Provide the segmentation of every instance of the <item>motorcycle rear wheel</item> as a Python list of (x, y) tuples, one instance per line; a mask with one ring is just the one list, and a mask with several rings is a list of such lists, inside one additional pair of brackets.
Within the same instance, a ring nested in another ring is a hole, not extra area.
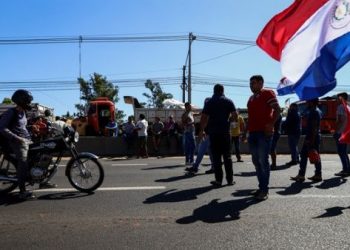
[[(1, 154), (0, 157), (0, 175), (5, 177), (16, 178), (17, 178), (17, 171), (15, 166), (12, 162), (5, 158), (3, 154)], [(0, 180), (0, 195), (6, 194), (14, 190), (18, 185), (18, 183), (16, 182), (7, 181), (3, 180)]]
[(100, 187), (104, 179), (104, 171), (102, 166), (98, 159), (86, 156), (80, 156), (72, 162), (67, 166), (67, 176), (70, 183), (74, 188), (82, 192), (89, 193), (95, 191), (99, 187)]

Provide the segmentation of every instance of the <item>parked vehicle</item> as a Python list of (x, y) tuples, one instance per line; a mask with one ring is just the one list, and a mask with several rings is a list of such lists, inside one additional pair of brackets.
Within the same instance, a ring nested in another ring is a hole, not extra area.
[[(144, 114), (146, 118), (147, 121), (152, 122), (153, 122), (155, 117), (159, 117), (161, 121), (166, 121), (169, 116), (173, 116), (174, 120), (179, 124), (183, 123), (182, 122), (181, 117), (185, 111), (183, 102), (182, 105), (175, 105), (162, 108), (150, 108), (144, 107), (139, 103), (137, 98), (130, 96), (124, 96), (124, 103), (133, 105), (134, 115), (134, 116), (137, 120), (140, 114)], [(202, 109), (201, 108), (193, 107), (193, 111), (196, 113), (200, 113)], [(200, 119), (200, 116), (195, 116), (195, 122), (198, 123)]]
[(77, 118), (72, 121), (72, 125), (80, 135), (87, 135), (91, 136), (102, 135), (107, 135), (106, 129), (106, 125), (110, 122), (115, 121), (115, 104), (106, 97), (99, 97), (94, 100), (89, 102), (87, 109), (87, 116)]
[[(81, 153), (77, 152), (75, 145), (79, 138), (79, 136), (72, 127), (68, 126), (63, 129), (63, 134), (56, 131), (52, 131), (52, 136), (46, 139), (34, 143), (30, 145), (28, 153), (28, 163), (29, 167), (28, 182), (31, 185), (44, 183), (50, 180), (55, 174), (64, 153), (68, 152), (71, 158), (66, 165), (65, 173), (71, 185), (76, 189), (82, 192), (90, 193), (100, 187), (104, 179), (104, 170), (96, 155), (87, 152)], [(4, 194), (10, 192), (15, 189), (18, 185), (16, 166), (16, 159), (6, 146), (0, 149), (0, 194)]]

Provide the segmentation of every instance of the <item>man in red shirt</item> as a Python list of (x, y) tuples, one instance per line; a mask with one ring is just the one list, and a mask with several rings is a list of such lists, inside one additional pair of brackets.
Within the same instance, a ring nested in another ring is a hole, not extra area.
[(275, 93), (271, 90), (265, 89), (263, 88), (264, 80), (261, 75), (255, 75), (250, 78), (250, 88), (253, 94), (249, 99), (247, 104), (248, 108), (248, 121), (247, 130), (249, 133), (248, 141), (253, 163), (256, 169), (256, 172), (259, 184), (259, 189), (253, 193), (256, 199), (261, 200), (266, 200), (268, 197), (268, 189), (270, 173), (270, 166), (268, 161), (274, 126), (275, 123), (278, 118), (281, 111)]

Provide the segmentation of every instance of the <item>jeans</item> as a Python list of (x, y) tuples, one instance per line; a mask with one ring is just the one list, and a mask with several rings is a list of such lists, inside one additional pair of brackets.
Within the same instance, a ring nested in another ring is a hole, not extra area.
[(259, 184), (259, 189), (263, 192), (268, 192), (268, 188), (270, 175), (269, 156), (270, 148), (271, 146), (272, 136), (266, 136), (264, 132), (250, 132), (248, 140), (249, 146), (250, 151), (252, 156), (252, 161), (255, 167), (258, 180)]
[[(201, 162), (203, 158), (205, 153), (207, 152), (210, 145), (210, 141), (209, 136), (205, 136), (201, 142), (199, 143), (198, 147), (198, 151), (195, 162), (194, 161), (193, 168), (194, 166), (197, 170)], [(211, 161), (212, 163), (212, 157), (211, 150), (208, 151), (209, 155)]]
[(298, 162), (299, 160), (299, 156), (298, 143), (300, 138), (300, 134), (290, 134), (292, 135), (288, 135), (288, 143), (291, 154), (291, 160), (295, 162)]
[(234, 146), (235, 152), (234, 150), (237, 160), (241, 160), (240, 147), (240, 137), (238, 136), (232, 136), (232, 142)]
[(185, 155), (185, 159), (186, 163), (193, 163), (194, 159), (195, 145), (195, 138), (194, 131), (189, 132), (185, 131), (187, 132), (184, 132), (184, 139)]
[(18, 183), (20, 191), (20, 192), (24, 192), (26, 190), (25, 186), (25, 182), (27, 178), (28, 172), (28, 165), (27, 161), (29, 146), (29, 142), (21, 143), (11, 142), (9, 143), (13, 153), (14, 153), (17, 161), (16, 167), (17, 173)]
[(334, 137), (336, 143), (337, 151), (337, 152), (340, 158), (342, 165), (342, 170), (345, 172), (350, 172), (350, 165), (349, 158), (347, 152), (347, 144), (343, 143), (339, 143), (339, 139), (341, 136), (341, 134), (339, 133), (335, 133), (333, 137)]
[(222, 183), (223, 178), (222, 161), (221, 159), (223, 158), (226, 175), (227, 184), (228, 183), (232, 183), (233, 181), (233, 169), (231, 155), (231, 139), (229, 134), (210, 134), (210, 146), (212, 154), (213, 160), (212, 164), (214, 168), (215, 176), (216, 181)]
[[(320, 140), (320, 136), (319, 134), (315, 140), (313, 147), (308, 146), (305, 139), (301, 152), (300, 153), (300, 166), (299, 175), (304, 176), (305, 176), (308, 158), (308, 153), (310, 149), (317, 149), (315, 150), (319, 153)], [(321, 171), (322, 170), (321, 161), (320, 162), (315, 164), (315, 175), (320, 175), (322, 174)]]

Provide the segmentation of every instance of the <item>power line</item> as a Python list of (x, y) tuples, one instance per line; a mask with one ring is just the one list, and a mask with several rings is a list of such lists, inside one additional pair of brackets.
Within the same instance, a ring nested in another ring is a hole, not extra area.
[[(43, 44), (51, 44), (74, 43), (123, 43), (130, 42), (134, 43), (139, 42), (170, 42), (183, 41), (188, 40), (188, 35), (179, 35), (149, 36), (88, 36), (79, 36), (54, 37), (39, 37), (17, 38), (0, 38), (0, 45), (20, 45)], [(205, 42), (222, 43), (240, 45), (246, 45), (255, 46), (255, 41), (244, 40), (222, 37), (206, 36), (196, 35), (197, 40), (200, 41)]]

